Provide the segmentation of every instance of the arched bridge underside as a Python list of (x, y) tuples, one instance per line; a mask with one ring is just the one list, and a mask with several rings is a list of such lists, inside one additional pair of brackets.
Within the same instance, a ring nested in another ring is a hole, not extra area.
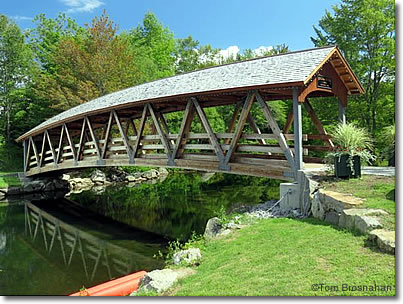
[[(362, 87), (337, 47), (328, 47), (263, 58), (211, 68), (155, 81), (104, 96), (59, 114), (23, 135), (18, 140), (24, 143), (24, 167), (27, 177), (53, 171), (93, 167), (116, 166), (146, 166), (169, 167), (242, 174), (288, 180), (294, 180), (298, 170), (302, 169), (303, 162), (317, 162), (321, 160), (311, 156), (309, 151), (324, 151), (334, 146), (314, 111), (307, 97), (337, 96), (339, 103), (339, 119), (343, 120), (348, 95), (363, 93)], [(229, 112), (226, 133), (213, 130), (210, 117), (205, 113), (208, 107), (222, 107)], [(284, 125), (280, 127), (270, 107), (270, 100), (293, 100), (293, 106)], [(304, 106), (317, 129), (317, 134), (308, 135), (302, 133), (301, 106)], [(252, 114), (260, 113), (258, 121)], [(172, 116), (175, 111), (182, 114)], [(289, 132), (293, 126), (293, 133)]]

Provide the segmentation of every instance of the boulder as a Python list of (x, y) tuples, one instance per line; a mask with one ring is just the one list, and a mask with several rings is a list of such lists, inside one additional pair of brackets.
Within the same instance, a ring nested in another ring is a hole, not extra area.
[(356, 216), (355, 221), (355, 228), (363, 234), (365, 234), (371, 231), (372, 230), (379, 228), (382, 228), (382, 226), (378, 220), (376, 218), (367, 216)]
[(126, 180), (129, 182), (135, 182), (139, 179), (137, 178), (136, 177), (132, 175), (128, 175), (127, 177), (126, 175)]
[(325, 216), (325, 211), (323, 207), (322, 203), (320, 199), (319, 191), (317, 191), (314, 195), (312, 200), (311, 203), (311, 209), (313, 217), (322, 220), (324, 220)]
[(6, 194), (8, 195), (6, 196), (19, 195), (23, 193), (21, 188), (17, 187), (12, 187), (8, 188)]
[(170, 269), (165, 269), (161, 270), (155, 270), (148, 273), (140, 280), (140, 286), (139, 291), (157, 292), (158, 293), (164, 292), (172, 286), (178, 278), (178, 274), (174, 271)]
[(356, 229), (364, 234), (369, 232), (369, 231), (377, 228), (381, 228), (383, 226), (379, 222), (374, 216), (388, 214), (384, 211), (379, 209), (347, 209), (342, 211), (340, 217), (339, 222), (339, 226), (343, 228), (351, 229)]
[(6, 196), (4, 192), (0, 191), (0, 200), (3, 200)]
[(39, 192), (44, 190), (45, 188), (45, 184), (43, 181), (39, 180), (34, 180), (24, 185), (22, 191), (25, 193)]
[(370, 232), (369, 237), (370, 240), (376, 242), (377, 245), (381, 251), (393, 254), (395, 253), (395, 231), (388, 231), (381, 229), (375, 229)]
[(90, 179), (96, 184), (104, 184), (107, 178), (105, 173), (99, 170), (96, 170), (91, 174)]
[(216, 237), (218, 233), (222, 230), (222, 226), (219, 218), (217, 217), (212, 217), (214, 218), (209, 219), (206, 225), (205, 231), (204, 233), (204, 237), (208, 238), (212, 238)]
[(333, 225), (338, 225), (339, 223), (340, 214), (336, 212), (332, 211), (331, 211), (327, 213), (326, 212), (325, 221)]
[(332, 191), (328, 191), (321, 189), (317, 192), (319, 192), (319, 198), (323, 205), (325, 212), (330, 211), (335, 211), (341, 213), (345, 209), (355, 208), (359, 206), (363, 203), (363, 199), (358, 198), (348, 194), (345, 194)]
[(197, 265), (201, 258), (201, 253), (199, 248), (190, 248), (186, 250), (182, 250), (174, 254), (172, 260), (173, 258), (173, 263), (176, 265), (184, 264), (189, 265)]

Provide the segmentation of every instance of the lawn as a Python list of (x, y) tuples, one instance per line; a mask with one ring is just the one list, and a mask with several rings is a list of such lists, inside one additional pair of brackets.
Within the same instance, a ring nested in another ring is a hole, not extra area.
[(370, 176), (366, 175), (359, 179), (339, 180), (341, 179), (331, 179), (321, 182), (321, 187), (326, 190), (352, 194), (353, 195), (365, 199), (364, 204), (358, 208), (369, 208), (382, 209), (388, 212), (389, 216), (383, 216), (381, 219), (382, 224), (389, 230), (394, 230), (395, 224), (395, 177), (376, 176), (372, 175)]
[[(257, 223), (232, 234), (223, 239), (209, 242), (202, 251), (203, 259), (195, 274), (182, 280), (165, 295), (184, 296), (290, 296), (375, 295), (382, 296), (395, 294), (394, 288), (395, 282), (395, 256), (378, 252), (375, 247), (367, 247), (366, 236), (356, 236), (347, 231), (341, 230), (314, 219), (297, 220), (289, 219), (269, 219), (262, 220)], [(356, 289), (360, 286), (393, 286), (391, 291), (376, 291), (368, 292), (343, 290), (343, 284), (349, 285)]]
[(8, 172), (0, 172), (0, 188), (4, 188), (16, 186), (20, 186), (21, 184), (20, 180), (16, 177), (12, 176), (6, 176), (12, 173)]

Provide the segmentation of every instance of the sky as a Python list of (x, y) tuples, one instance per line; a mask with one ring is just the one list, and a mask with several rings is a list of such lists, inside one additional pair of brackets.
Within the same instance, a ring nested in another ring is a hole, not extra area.
[(154, 13), (159, 20), (173, 32), (176, 38), (184, 38), (190, 35), (203, 45), (208, 44), (215, 48), (219, 48), (228, 53), (235, 53), (246, 48), (255, 49), (264, 49), (276, 45), (284, 43), (292, 50), (300, 50), (314, 47), (309, 37), (314, 36), (313, 25), (317, 25), (319, 20), (324, 14), (326, 9), (332, 11), (332, 5), (339, 4), (340, 0), (201, 0), (104, 0), (0, 0), (0, 12), (12, 18), (23, 30), (34, 26), (32, 20), (35, 15), (43, 13), (49, 18), (55, 18), (59, 12), (64, 12), (80, 24), (90, 23), (93, 18), (102, 14), (105, 9), (114, 22), (119, 25), (119, 30), (128, 30), (140, 24), (146, 12), (150, 11)]

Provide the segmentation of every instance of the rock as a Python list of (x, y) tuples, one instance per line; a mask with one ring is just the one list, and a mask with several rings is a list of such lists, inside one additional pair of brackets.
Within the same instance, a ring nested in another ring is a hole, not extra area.
[(235, 222), (231, 222), (227, 224), (226, 223), (225, 228), (230, 229), (241, 229), (242, 227), (242, 225), (238, 224), (233, 223)]
[(376, 242), (377, 245), (381, 251), (394, 254), (395, 252), (395, 231), (388, 231), (381, 229), (376, 229), (371, 231), (369, 235), (369, 239)]
[(11, 187), (7, 189), (7, 196), (18, 195), (22, 194), (23, 193), (21, 188), (17, 187)]
[(225, 230), (221, 230), (216, 236), (216, 237), (220, 237), (228, 235), (232, 232), (231, 229), (223, 229)]
[(68, 174), (63, 174), (62, 177), (63, 180), (67, 180), (67, 181), (71, 179), (71, 176)]
[(162, 270), (155, 270), (148, 273), (140, 280), (140, 286), (139, 291), (144, 291), (155, 292), (160, 293), (165, 291), (168, 289), (174, 284), (178, 277), (177, 273), (170, 269), (164, 269)]
[(324, 220), (325, 216), (325, 211), (322, 204), (320, 200), (319, 192), (316, 192), (311, 202), (311, 209), (313, 217), (322, 220)]
[(0, 191), (0, 200), (2, 200), (6, 197), (5, 193), (4, 193)]
[(130, 175), (128, 175), (127, 177), (126, 175), (126, 180), (129, 182), (135, 182), (139, 179), (134, 176)]
[(359, 206), (363, 203), (363, 199), (358, 198), (351, 195), (336, 192), (332, 191), (328, 191), (320, 189), (319, 191), (319, 198), (323, 205), (325, 211), (335, 211), (341, 213), (345, 209), (355, 208)]
[(378, 220), (376, 218), (367, 216), (356, 216), (355, 221), (355, 228), (363, 234), (365, 234), (371, 231), (372, 230), (379, 228), (382, 228), (382, 226)]
[(333, 211), (331, 211), (327, 213), (326, 212), (325, 221), (333, 225), (338, 225), (339, 223), (340, 214)]
[(204, 237), (209, 238), (213, 238), (221, 231), (222, 227), (220, 220), (218, 217), (214, 217), (210, 219), (209, 219), (206, 225), (205, 231), (204, 233)]
[(186, 250), (182, 250), (178, 252), (173, 255), (173, 263), (176, 265), (184, 264), (189, 265), (193, 265), (198, 264), (201, 258), (201, 253), (199, 248), (190, 248)]
[(58, 178), (53, 181), (54, 186), (56, 190), (67, 190), (69, 187), (69, 183), (66, 181), (62, 179)]
[(42, 181), (38, 180), (34, 180), (24, 185), (22, 189), (22, 192), (26, 193), (39, 192), (44, 190), (45, 188), (45, 183)]
[(351, 229), (356, 229), (364, 234), (372, 230), (377, 228), (381, 228), (382, 226), (377, 219), (371, 216), (388, 214), (382, 210), (378, 209), (347, 209), (342, 211), (339, 221), (339, 226), (343, 228)]
[(90, 178), (92, 181), (93, 182), (97, 184), (104, 184), (107, 178), (105, 173), (99, 170), (95, 170), (91, 175)]

